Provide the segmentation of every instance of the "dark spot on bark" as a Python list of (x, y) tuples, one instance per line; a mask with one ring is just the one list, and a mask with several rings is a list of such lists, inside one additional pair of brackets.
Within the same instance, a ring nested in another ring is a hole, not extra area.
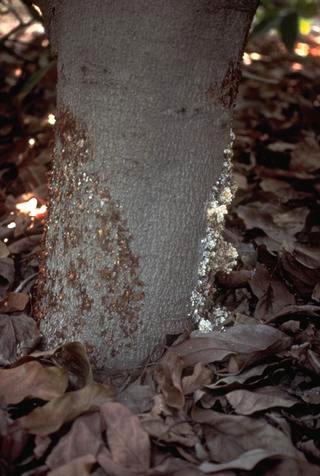
[(234, 105), (236, 97), (238, 92), (239, 83), (241, 76), (240, 61), (231, 61), (228, 68), (224, 78), (220, 84), (215, 83), (211, 85), (207, 91), (207, 95), (214, 101), (218, 101), (226, 108), (230, 109)]

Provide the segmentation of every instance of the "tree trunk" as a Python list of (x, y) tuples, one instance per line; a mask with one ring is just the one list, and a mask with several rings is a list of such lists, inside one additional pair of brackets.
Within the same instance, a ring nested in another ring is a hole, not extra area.
[(51, 183), (51, 198), (45, 242), (45, 256), (40, 283), (39, 315), (42, 330), (51, 346), (67, 340), (79, 340), (85, 344), (96, 368), (107, 370), (136, 368), (156, 354), (168, 334), (176, 334), (192, 327), (191, 295), (197, 284), (202, 240), (206, 231), (206, 208), (212, 188), (220, 173), (224, 159), (224, 151), (230, 142), (230, 112), (236, 95), (239, 78), (239, 64), (245, 39), (257, 4), (256, 0), (67, 0), (48, 3), (46, 20), (58, 54), (57, 117), (56, 142)]

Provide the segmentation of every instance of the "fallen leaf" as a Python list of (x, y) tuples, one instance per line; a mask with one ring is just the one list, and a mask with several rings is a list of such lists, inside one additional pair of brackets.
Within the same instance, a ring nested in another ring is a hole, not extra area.
[(17, 315), (10, 315), (0, 314), (0, 362), (4, 365), (15, 361), (17, 357), (28, 354), (38, 342), (40, 338), (40, 334), (35, 321), (31, 318), (23, 314)]
[(181, 378), (184, 363), (180, 356), (175, 353), (176, 352), (168, 351), (164, 357), (155, 368), (154, 375), (155, 379), (159, 386), (167, 404), (167, 405), (178, 409), (183, 407), (185, 401), (182, 389)]
[(307, 403), (315, 405), (320, 405), (320, 386), (305, 390), (304, 390), (301, 395), (301, 398)]
[(4, 399), (7, 404), (16, 404), (26, 398), (37, 398), (45, 400), (51, 400), (64, 394), (68, 385), (68, 377), (67, 372), (63, 369), (55, 367), (44, 367), (39, 362), (28, 362), (19, 366), (10, 369), (0, 369), (0, 397)]
[(101, 414), (105, 422), (108, 445), (111, 451), (112, 459), (115, 463), (123, 466), (129, 468), (134, 471), (147, 471), (150, 466), (150, 445), (149, 436), (143, 428), (138, 417), (130, 412), (126, 407), (119, 403), (115, 402), (109, 402), (101, 406)]
[(319, 159), (320, 151), (319, 144), (316, 138), (310, 136), (306, 137), (304, 141), (299, 143), (292, 152), (291, 156), (290, 165), (290, 169), (296, 171), (310, 172), (314, 172), (320, 168)]
[(141, 423), (145, 431), (154, 439), (159, 442), (164, 442), (171, 446), (175, 443), (186, 447), (193, 448), (199, 441), (198, 437), (193, 430), (192, 426), (184, 420), (179, 417), (168, 416), (163, 418), (149, 414), (141, 416)]
[(206, 443), (208, 449), (212, 460), (225, 463), (238, 458), (244, 453), (251, 450), (262, 449), (271, 453), (275, 453), (282, 456), (298, 459), (304, 456), (297, 451), (288, 437), (281, 431), (267, 423), (263, 418), (252, 418), (244, 416), (220, 414), (211, 410), (206, 410), (197, 408), (193, 410), (192, 415), (195, 421), (206, 425), (204, 430)]
[(54, 399), (43, 406), (35, 409), (29, 414), (19, 419), (21, 426), (32, 434), (43, 436), (48, 435), (58, 430), (63, 423), (73, 420), (80, 415), (86, 412), (95, 410), (113, 397), (113, 390), (109, 387), (98, 384), (89, 384), (81, 389), (67, 393), (60, 397)]
[(237, 458), (226, 463), (216, 464), (205, 462), (200, 465), (199, 468), (203, 473), (208, 474), (215, 474), (220, 471), (234, 469), (246, 471), (250, 471), (254, 469), (259, 463), (267, 459), (272, 459), (279, 458), (279, 454), (277, 452), (273, 452), (262, 449), (254, 449), (243, 453), (242, 455)]
[(0, 300), (0, 312), (4, 312), (4, 313), (8, 312), (10, 313), (12, 312), (23, 311), (27, 305), (29, 301), (29, 295), (26, 293), (20, 292), (22, 293), (13, 292), (9, 292), (1, 302)]
[(277, 368), (279, 364), (260, 364), (244, 370), (242, 372), (235, 375), (227, 375), (219, 379), (214, 383), (206, 387), (212, 390), (218, 390), (229, 391), (244, 386), (242, 385), (248, 386), (255, 385), (259, 382), (261, 382), (268, 377), (268, 371), (272, 372), (272, 369)]
[(69, 432), (60, 439), (47, 458), (46, 461), (47, 466), (52, 469), (56, 468), (81, 457), (88, 455), (94, 456), (96, 458), (101, 448), (104, 444), (101, 433), (102, 431), (100, 414), (97, 412), (84, 415), (82, 415), (75, 420)]
[(195, 366), (191, 375), (187, 376), (182, 379), (182, 383), (183, 393), (186, 395), (190, 394), (201, 388), (205, 385), (209, 385), (212, 379), (213, 374), (212, 371), (199, 362)]
[(91, 472), (92, 466), (96, 463), (96, 459), (92, 455), (88, 454), (89, 455), (82, 456), (73, 460), (73, 461), (69, 462), (58, 468), (48, 472), (46, 476), (89, 476)]
[(295, 398), (290, 396), (290, 395), (276, 387), (264, 387), (258, 391), (260, 392), (255, 392), (242, 389), (232, 391), (227, 394), (226, 398), (237, 414), (244, 415), (250, 415), (254, 413), (276, 407), (289, 408), (300, 402)]
[(4, 410), (0, 409), (0, 459), (1, 469), (5, 468), (5, 463), (8, 465), (14, 464), (19, 458), (27, 445), (30, 441), (30, 436), (20, 426), (17, 422), (12, 420), (9, 416)]
[(248, 357), (254, 358), (263, 355), (273, 354), (290, 346), (290, 338), (278, 330), (266, 325), (250, 325), (242, 324), (227, 329), (224, 333), (215, 331), (207, 333), (193, 332), (190, 338), (172, 348), (175, 352), (183, 357), (185, 366), (190, 366), (200, 362), (204, 364), (220, 361), (233, 354), (244, 354)]
[(17, 240), (10, 244), (8, 248), (9, 248), (11, 254), (19, 254), (30, 250), (34, 248), (35, 246), (40, 244), (42, 236), (42, 234), (34, 234), (36, 235), (32, 235), (21, 238)]
[(52, 355), (51, 360), (60, 366), (68, 370), (69, 374), (69, 378), (72, 385), (73, 389), (78, 389), (93, 382), (92, 371), (89, 359), (87, 355), (85, 347), (79, 342), (70, 342), (62, 345), (55, 350)]

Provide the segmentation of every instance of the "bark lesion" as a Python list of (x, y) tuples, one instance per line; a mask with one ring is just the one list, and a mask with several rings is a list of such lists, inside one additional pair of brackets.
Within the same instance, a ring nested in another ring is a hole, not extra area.
[(220, 104), (227, 109), (231, 109), (235, 103), (238, 92), (239, 83), (241, 78), (241, 67), (240, 60), (235, 61), (231, 60), (229, 63), (226, 73), (221, 82), (221, 83), (216, 82), (209, 87), (207, 91), (208, 97), (215, 102)]
[[(67, 108), (60, 106), (60, 114), (58, 120), (56, 148), (50, 188), (51, 196), (45, 240), (46, 254), (43, 258), (42, 270), (39, 282), (39, 314), (42, 318), (41, 327), (50, 345), (57, 345), (67, 339), (84, 341), (95, 364), (98, 368), (106, 365), (106, 335), (110, 343), (110, 333), (112, 334), (113, 348), (110, 352), (114, 357), (121, 348), (131, 345), (132, 337), (137, 330), (140, 313), (144, 298), (144, 284), (140, 278), (139, 259), (131, 249), (131, 236), (125, 220), (122, 216), (121, 206), (112, 198), (103, 173), (104, 164), (96, 161), (87, 130)], [(61, 213), (64, 217), (64, 226), (62, 226)]]

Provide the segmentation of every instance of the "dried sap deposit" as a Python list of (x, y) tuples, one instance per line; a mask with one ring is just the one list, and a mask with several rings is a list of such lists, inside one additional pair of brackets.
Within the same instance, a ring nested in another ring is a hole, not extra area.
[(230, 146), (224, 150), (225, 159), (222, 173), (212, 190), (211, 197), (207, 206), (207, 226), (206, 235), (201, 244), (201, 259), (198, 271), (198, 282), (196, 287), (192, 294), (193, 317), (201, 331), (208, 332), (216, 328), (222, 328), (224, 323), (228, 318), (228, 311), (222, 308), (216, 308), (208, 314), (208, 303), (214, 293), (213, 282), (214, 277), (217, 271), (222, 269), (226, 272), (231, 271), (236, 263), (238, 254), (234, 247), (223, 239), (223, 233), (225, 218), (234, 195), (235, 189), (232, 179), (232, 149), (234, 137), (232, 130), (230, 136), (231, 139)]
[(86, 346), (96, 366), (104, 366), (106, 355), (115, 356), (123, 347), (131, 345), (131, 337), (137, 329), (140, 310), (144, 297), (143, 284), (139, 277), (139, 260), (132, 252), (130, 245), (131, 238), (119, 204), (111, 197), (106, 179), (103, 174), (104, 167), (103, 161), (96, 159), (85, 129), (80, 125), (68, 110), (64, 110), (59, 117), (54, 165), (51, 183), (51, 201), (45, 243), (47, 254), (44, 261), (40, 286), (40, 309), (41, 329), (49, 345), (56, 345), (66, 340), (81, 340)]

